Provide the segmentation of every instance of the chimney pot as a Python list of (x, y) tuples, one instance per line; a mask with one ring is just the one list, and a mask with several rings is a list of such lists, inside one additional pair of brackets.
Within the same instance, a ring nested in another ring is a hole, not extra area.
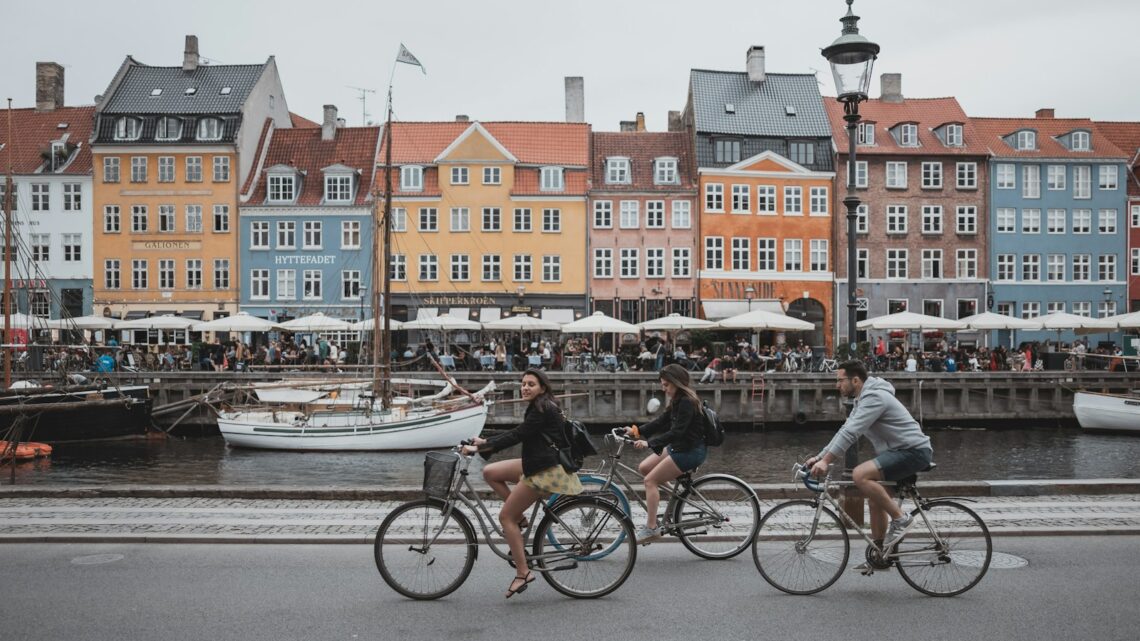
[(641, 132), (646, 131), (645, 118), (644, 112), (637, 112), (636, 117), (636, 131)]
[(637, 125), (636, 121), (619, 121), (619, 128), (620, 132), (635, 132)]
[(1036, 110), (1035, 115), (1036, 119), (1053, 119), (1055, 116), (1055, 112), (1054, 108), (1043, 108)]
[(335, 131), (337, 127), (337, 108), (335, 105), (327, 104), (323, 106), (323, 117), (321, 139), (326, 141), (335, 139)]
[(455, 122), (470, 122), (470, 117), (466, 114), (458, 114), (455, 118)]
[(881, 93), (880, 98), (883, 102), (894, 103), (901, 103), (905, 100), (902, 91), (902, 73), (885, 73), (881, 75)]
[(684, 130), (681, 117), (681, 111), (668, 111), (668, 132), (681, 132)]
[(192, 72), (196, 70), (200, 62), (198, 43), (198, 39), (196, 35), (186, 35), (185, 40), (184, 59), (182, 69), (187, 72)]
[(51, 111), (64, 106), (64, 68), (56, 62), (36, 62), (36, 111)]
[(759, 83), (764, 82), (766, 78), (765, 61), (765, 46), (755, 45), (748, 49), (746, 56), (746, 68), (750, 82)]
[(566, 121), (577, 123), (585, 122), (584, 109), (584, 81), (583, 77), (568, 77), (564, 78), (565, 86), (565, 103)]

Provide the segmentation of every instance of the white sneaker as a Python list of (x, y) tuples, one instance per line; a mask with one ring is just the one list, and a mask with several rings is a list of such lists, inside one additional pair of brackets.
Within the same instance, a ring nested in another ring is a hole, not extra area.
[(902, 518), (891, 520), (884, 541), (884, 550), (888, 550), (898, 543), (905, 533), (905, 531), (911, 524), (914, 518), (905, 514)]
[(662, 529), (660, 526), (656, 528), (643, 527), (637, 532), (636, 539), (637, 544), (642, 545), (646, 545), (659, 538), (662, 536)]

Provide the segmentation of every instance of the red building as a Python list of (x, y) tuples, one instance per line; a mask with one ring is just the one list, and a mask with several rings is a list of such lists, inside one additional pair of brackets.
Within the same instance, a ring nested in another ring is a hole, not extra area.
[(1140, 311), (1140, 122), (1096, 122), (1096, 127), (1100, 132), (1128, 156), (1130, 165), (1127, 187), (1128, 202), (1127, 206), (1129, 226), (1128, 235), (1127, 265), (1128, 283), (1128, 300), (1127, 311)]

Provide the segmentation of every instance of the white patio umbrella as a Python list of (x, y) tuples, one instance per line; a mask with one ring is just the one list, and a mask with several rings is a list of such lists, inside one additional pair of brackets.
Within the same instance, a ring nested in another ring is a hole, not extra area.
[(1112, 330), (1116, 329), (1116, 325), (1106, 319), (1099, 319), (1071, 314), (1064, 312), (1054, 312), (1034, 318), (1033, 321), (1039, 324), (1039, 329), (1054, 330), (1059, 331), (1070, 329), (1081, 329)]
[(556, 322), (537, 318), (524, 314), (520, 314), (514, 316), (504, 317), (496, 320), (483, 323), (483, 328), (490, 330), (515, 331), (552, 331), (561, 329), (562, 325)]
[(985, 312), (959, 319), (959, 321), (965, 324), (967, 329), (976, 330), (1012, 330), (1016, 329), (1031, 330), (1041, 329), (1041, 325), (1036, 319), (1028, 320), (991, 312)]
[[(359, 331), (373, 331), (374, 327), (379, 327), (382, 329), (384, 325), (384, 320), (382, 316), (378, 321), (372, 318), (353, 323), (353, 329)], [(389, 319), (389, 328), (394, 331), (399, 330), (403, 327), (404, 323), (394, 319)]]
[(275, 327), (282, 330), (295, 332), (353, 331), (353, 324), (343, 320), (326, 316), (322, 313), (318, 312), (311, 315), (296, 318), (286, 322), (276, 324)]
[(790, 317), (786, 315), (765, 310), (755, 310), (724, 319), (715, 324), (716, 328), (729, 329), (769, 330), (792, 331), (809, 331), (815, 329), (815, 325), (806, 321)]
[[(10, 325), (13, 329), (43, 329), (48, 328), (48, 319), (44, 317), (19, 313), (13, 313), (8, 316)], [(0, 316), (0, 328), (2, 330), (4, 321)]]
[(444, 332), (458, 330), (479, 330), (483, 326), (478, 322), (463, 318), (454, 317), (446, 314), (433, 317), (423, 318), (403, 323), (402, 329), (436, 330)]
[(254, 316), (246, 312), (239, 312), (235, 315), (216, 319), (206, 322), (197, 323), (192, 329), (198, 332), (265, 332), (272, 331), (276, 324), (271, 321)]
[(893, 329), (904, 330), (959, 330), (967, 328), (964, 322), (956, 320), (910, 312), (899, 312), (894, 314), (890, 314), (864, 320), (857, 323), (857, 329), (889, 330)]
[(676, 313), (672, 313), (667, 316), (643, 322), (638, 325), (642, 330), (649, 331), (669, 331), (710, 328), (717, 324), (713, 321), (685, 316)]
[(186, 330), (199, 322), (195, 319), (170, 315), (161, 315), (127, 321), (117, 322), (115, 326), (115, 330)]
[(561, 333), (638, 333), (640, 327), (611, 317), (597, 310), (593, 314), (561, 326)]
[(99, 330), (114, 329), (116, 325), (116, 320), (108, 317), (100, 316), (81, 316), (79, 317), (65, 318), (55, 319), (47, 321), (46, 326), (51, 329), (78, 330)]
[(1140, 329), (1140, 311), (1135, 312), (1126, 313), (1099, 319), (1104, 322), (1114, 324), (1115, 328), (1122, 330)]

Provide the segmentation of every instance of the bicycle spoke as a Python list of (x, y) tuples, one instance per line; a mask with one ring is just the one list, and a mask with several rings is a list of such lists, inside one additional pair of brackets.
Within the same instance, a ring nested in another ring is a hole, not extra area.
[(382, 577), (388, 585), (401, 594), (416, 599), (435, 599), (446, 595), (458, 588), (470, 573), (475, 557), (475, 535), (469, 523), (457, 511), (445, 516), (442, 504), (434, 501), (415, 501), (398, 507), (387, 517), (378, 529), (374, 547), (375, 560)]
[(984, 522), (971, 510), (960, 504), (950, 501), (934, 501), (925, 506), (923, 511), (916, 510), (912, 513), (915, 521), (896, 549), (898, 570), (905, 581), (920, 592), (933, 596), (953, 596), (969, 590), (980, 581), (988, 569), (992, 554), (992, 542)]
[(730, 475), (707, 475), (695, 480), (690, 490), (675, 501), (671, 516), (672, 522), (677, 528), (677, 535), (688, 549), (699, 556), (712, 559), (725, 559), (733, 557), (745, 550), (754, 537), (760, 516), (759, 502), (751, 487), (741, 480)]
[(792, 594), (813, 594), (830, 586), (839, 578), (846, 566), (849, 553), (849, 543), (846, 531), (836, 515), (826, 508), (819, 512), (819, 522), (815, 523), (817, 506), (809, 501), (790, 501), (775, 506), (761, 521), (753, 545), (753, 558), (758, 570), (773, 587)]
[(637, 555), (631, 523), (626, 516), (609, 502), (593, 499), (577, 499), (556, 505), (540, 524), (534, 540), (533, 556), (545, 559), (539, 564), (545, 580), (558, 591), (576, 598), (595, 598), (610, 593), (622, 584), (632, 570)]

